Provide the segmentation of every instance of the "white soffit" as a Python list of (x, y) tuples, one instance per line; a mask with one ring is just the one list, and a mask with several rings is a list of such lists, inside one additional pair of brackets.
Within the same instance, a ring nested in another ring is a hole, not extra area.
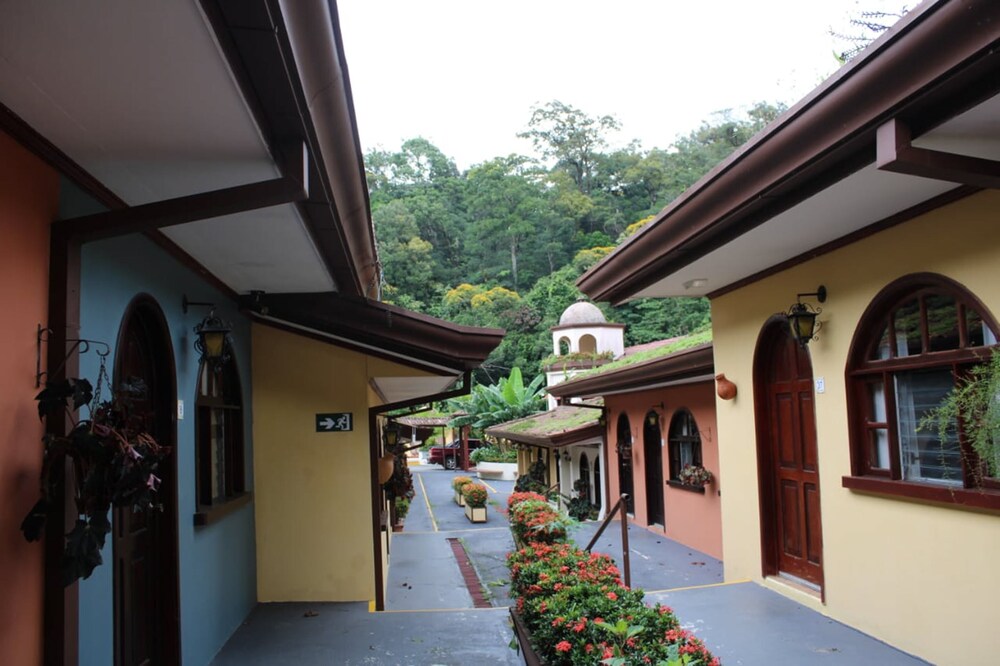
[(187, 251), (195, 259), (238, 293), (261, 290), (273, 293), (313, 292), (334, 291), (335, 285), (327, 272), (294, 206), (289, 204), (167, 228), (162, 232)]
[(449, 376), (399, 377), (377, 377), (372, 380), (384, 398), (391, 403), (411, 400), (433, 395), (446, 391), (460, 376)]
[[(127, 203), (135, 205), (274, 178), (279, 174), (203, 14), (195, 1), (143, 2), (132, 0), (103, 0), (99, 2), (5, 2), (0, 30), (0, 101)], [(314, 291), (329, 290), (332, 283), (315, 249), (303, 250), (313, 242), (290, 205), (252, 214), (237, 236), (229, 232), (233, 222), (224, 218), (187, 225), (199, 228), (169, 234), (180, 246), (238, 292), (249, 284), (270, 291)], [(269, 227), (263, 237), (258, 235), (267, 220)]]
[[(880, 171), (871, 164), (740, 236), (734, 241), (696, 260), (685, 267), (635, 294), (632, 298), (678, 296), (702, 296), (850, 234), (959, 186), (955, 183)], [(912, 143), (918, 147), (1000, 160), (1000, 95), (941, 125)], [(707, 278), (707, 285), (685, 290), (684, 283)]]

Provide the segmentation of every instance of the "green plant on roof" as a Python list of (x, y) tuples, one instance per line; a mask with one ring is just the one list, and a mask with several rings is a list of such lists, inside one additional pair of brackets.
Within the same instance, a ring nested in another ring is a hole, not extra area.
[(708, 343), (712, 342), (712, 332), (710, 328), (705, 328), (666, 345), (628, 355), (595, 368), (584, 371), (573, 377), (570, 381), (574, 381), (584, 378), (615, 371), (622, 368), (653, 360)]

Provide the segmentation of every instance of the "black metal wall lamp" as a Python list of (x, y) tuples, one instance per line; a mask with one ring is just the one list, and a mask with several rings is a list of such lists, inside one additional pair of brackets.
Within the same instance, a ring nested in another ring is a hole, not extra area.
[(822, 323), (817, 321), (817, 317), (823, 309), (800, 301), (802, 297), (814, 296), (819, 303), (825, 303), (827, 292), (825, 286), (820, 285), (815, 292), (797, 294), (797, 300), (785, 314), (789, 322), (793, 336), (804, 349), (811, 340), (816, 339), (816, 332), (822, 328)]
[(183, 300), (183, 311), (186, 315), (190, 306), (210, 307), (210, 313), (193, 329), (197, 336), (194, 346), (200, 355), (201, 361), (211, 366), (213, 370), (217, 370), (231, 358), (231, 324), (216, 316), (214, 303), (189, 301), (185, 294)]

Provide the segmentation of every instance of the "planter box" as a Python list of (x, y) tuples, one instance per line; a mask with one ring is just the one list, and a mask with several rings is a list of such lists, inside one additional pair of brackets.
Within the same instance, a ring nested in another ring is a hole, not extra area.
[(520, 649), (523, 658), (525, 662), (526, 666), (541, 666), (542, 662), (533, 650), (530, 640), (530, 634), (524, 624), (520, 616), (512, 606), (509, 610), (513, 623), (515, 633)]
[(402, 532), (404, 527), (403, 523), (396, 523), (392, 525), (392, 530), (395, 534), (396, 533)]
[(491, 478), (503, 480), (513, 481), (517, 479), (517, 463), (481, 462), (476, 465), (477, 475), (480, 478)]
[(473, 507), (466, 505), (465, 508), (465, 514), (470, 521), (474, 523), (483, 523), (487, 521), (487, 511), (486, 507)]
[(457, 505), (464, 507), (466, 504), (464, 496), (461, 492), (455, 491), (454, 494), (454, 500)]

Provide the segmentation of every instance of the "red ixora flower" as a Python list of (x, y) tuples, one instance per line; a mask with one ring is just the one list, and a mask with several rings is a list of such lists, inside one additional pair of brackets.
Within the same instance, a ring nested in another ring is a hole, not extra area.
[(607, 598), (610, 600), (615, 601), (619, 598), (618, 597), (616, 593), (612, 591), (607, 593)]
[(555, 649), (560, 652), (567, 652), (571, 650), (573, 646), (569, 642), (564, 640), (556, 644)]

